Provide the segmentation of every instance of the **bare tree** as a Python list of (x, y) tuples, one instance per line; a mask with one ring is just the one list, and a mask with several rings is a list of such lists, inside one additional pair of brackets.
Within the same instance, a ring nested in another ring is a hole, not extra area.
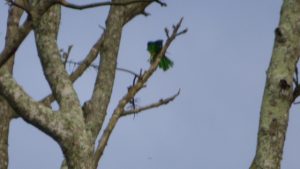
[(257, 148), (255, 157), (250, 168), (253, 169), (279, 169), (282, 156), (286, 133), (288, 124), (289, 112), (291, 105), (300, 94), (300, 86), (298, 82), (298, 72), (296, 66), (298, 62), (300, 54), (300, 0), (284, 0), (282, 6), (279, 26), (275, 30), (275, 34), (276, 36), (272, 56), (269, 67), (267, 71), (267, 75), (266, 82), (260, 114), (260, 122), (257, 142)]
[[(174, 26), (170, 32), (166, 29), (167, 40), (148, 69), (140, 73), (135, 73), (135, 78), (134, 82), (127, 92), (120, 100), (118, 104), (115, 108), (106, 126), (103, 125), (104, 119), (107, 118), (107, 109), (110, 99), (114, 82), (121, 36), (124, 25), (129, 22), (136, 16), (141, 14), (146, 15), (145, 8), (152, 3), (157, 3), (162, 6), (166, 6), (166, 4), (158, 0), (116, 0), (82, 5), (72, 4), (65, 0), (7, 0), (9, 7), (9, 14), (7, 20), (7, 31), (5, 41), (5, 45), (0, 55), (0, 148), (0, 169), (7, 169), (8, 165), (7, 140), (9, 128), (9, 123), (12, 118), (20, 117), (54, 139), (60, 146), (63, 152), (65, 160), (62, 164), (61, 168), (80, 169), (93, 169), (97, 168), (99, 161), (102, 156), (110, 136), (119, 119), (127, 115), (131, 115), (137, 113), (166, 104), (175, 99), (179, 94), (179, 92), (172, 96), (142, 107), (129, 110), (125, 110), (126, 105), (132, 103), (135, 95), (144, 87), (146, 83), (156, 70), (161, 60), (165, 55), (168, 48), (176, 37), (187, 32), (187, 29), (180, 30), (182, 19)], [(69, 52), (67, 52), (62, 55), (57, 44), (57, 37), (60, 26), (61, 6), (78, 10), (106, 6), (111, 6), (108, 14), (104, 31), (99, 37), (88, 53), (85, 58), (71, 74), (66, 71), (65, 66), (67, 64)], [(39, 57), (45, 77), (51, 89), (52, 93), (41, 100), (35, 100), (29, 96), (15, 80), (12, 76), (14, 55), (30, 31), (33, 31)], [(100, 56), (98, 71), (91, 98), (81, 105), (77, 94), (73, 86), (73, 82), (81, 76), (98, 56)], [(50, 105), (55, 100), (59, 106), (59, 111), (54, 111)], [(27, 13), (26, 19), (21, 25), (20, 18)], [(98, 143), (96, 139), (99, 133), (103, 133)]]

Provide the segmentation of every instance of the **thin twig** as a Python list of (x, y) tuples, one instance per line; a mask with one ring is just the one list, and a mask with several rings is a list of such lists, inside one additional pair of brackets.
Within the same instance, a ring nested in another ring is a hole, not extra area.
[(188, 28), (185, 28), (185, 29), (177, 33), (176, 36), (179, 36), (188, 32)]
[(126, 116), (139, 113), (146, 110), (154, 108), (159, 107), (162, 105), (163, 105), (167, 104), (175, 99), (180, 93), (180, 88), (179, 91), (174, 95), (165, 99), (160, 99), (158, 102), (154, 103), (151, 104), (146, 106), (130, 110), (126, 111), (125, 111), (120, 115), (122, 116)]
[(153, 1), (159, 4), (163, 7), (166, 7), (168, 5), (166, 3), (162, 2), (159, 0), (155, 0)]
[(63, 52), (63, 55), (62, 56), (64, 60), (64, 66), (65, 68), (68, 61), (70, 54), (70, 53), (72, 49), (73, 45), (71, 45), (68, 47), (68, 51), (67, 52)]
[(167, 38), (170, 38), (169, 32), (168, 28), (163, 29), (165, 30), (165, 35), (166, 33)]
[[(135, 72), (128, 69), (117, 67), (116, 70), (128, 73), (133, 75), (134, 76), (140, 77), (140, 75), (136, 73)], [(80, 65), (84, 63), (82, 62), (76, 62), (71, 60), (67, 62), (67, 63), (75, 65)], [(99, 65), (94, 64), (90, 64), (89, 66), (97, 70), (98, 70), (99, 66)]]
[(138, 74), (133, 71), (123, 68), (117, 67), (116, 69), (120, 71), (126, 72), (131, 74), (137, 77), (140, 77), (140, 74)]

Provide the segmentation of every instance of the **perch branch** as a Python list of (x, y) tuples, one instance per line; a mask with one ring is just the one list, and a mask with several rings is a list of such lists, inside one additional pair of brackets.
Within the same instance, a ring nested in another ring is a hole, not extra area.
[(130, 110), (126, 111), (125, 111), (120, 115), (122, 116), (126, 116), (139, 113), (146, 110), (154, 108), (159, 107), (162, 105), (165, 105), (172, 101), (180, 94), (180, 89), (176, 94), (172, 96), (165, 99), (160, 99), (158, 102), (154, 103), (151, 104), (146, 106)]
[(103, 153), (113, 129), (117, 123), (118, 120), (121, 116), (124, 111), (124, 108), (136, 94), (144, 85), (155, 71), (157, 68), (161, 59), (165, 54), (168, 48), (172, 42), (175, 38), (184, 33), (182, 33), (178, 35), (178, 31), (180, 27), (183, 20), (183, 18), (181, 18), (179, 22), (173, 27), (173, 31), (172, 34), (167, 40), (157, 57), (153, 64), (149, 67), (147, 71), (145, 71), (134, 86), (132, 86), (119, 102), (112, 115), (101, 137), (97, 148), (95, 152), (95, 161), (98, 162)]

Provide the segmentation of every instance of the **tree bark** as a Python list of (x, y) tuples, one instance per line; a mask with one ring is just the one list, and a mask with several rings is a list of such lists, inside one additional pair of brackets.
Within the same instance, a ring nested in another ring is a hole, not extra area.
[[(9, 127), (11, 119), (15, 116), (15, 114), (13, 110), (7, 102), (1, 95), (0, 97), (0, 169), (7, 169), (8, 167), (9, 160), (8, 153), (8, 143)], [(20, 19), (23, 13), (23, 10), (13, 6), (11, 6), (8, 11), (9, 12), (7, 20), (7, 28), (5, 42), (5, 48), (9, 48), (14, 45), (15, 41), (15, 39), (18, 39), (19, 33), (18, 31)], [(4, 66), (7, 69), (12, 73), (13, 71), (14, 60), (14, 56), (12, 56)], [(17, 0), (17, 2), (22, 2), (19, 0)]]
[(63, 64), (56, 41), (60, 23), (60, 5), (54, 5), (44, 15), (38, 23), (34, 23), (34, 31), (39, 57), (43, 66), (45, 76), (51, 88), (52, 92), (60, 107), (59, 114), (61, 115), (59, 121), (63, 121), (64, 130), (62, 131), (66, 134), (60, 134), (57, 140), (63, 151), (67, 164), (70, 169), (93, 169), (93, 148), (91, 142), (90, 135), (87, 134), (82, 110), (79, 101), (79, 99), (75, 91)]
[[(93, 94), (90, 100), (85, 103), (84, 108), (86, 117), (86, 121), (88, 129), (92, 134), (93, 140), (96, 141), (97, 136), (102, 127), (104, 120), (105, 120), (107, 108), (109, 103), (114, 83), (118, 54), (122, 32), (124, 25), (136, 16), (144, 12), (145, 8), (152, 2), (145, 2), (122, 6), (111, 6), (106, 22), (106, 27), (104, 32), (102, 36), (103, 38), (103, 42), (101, 46), (100, 54), (100, 58), (98, 72), (96, 80), (94, 87)], [(122, 2), (127, 2), (122, 0), (114, 0), (115, 3)]]
[(276, 28), (275, 33), (276, 37), (271, 60), (267, 73), (266, 82), (260, 114), (260, 120), (257, 143), (257, 148), (255, 157), (250, 168), (253, 169), (279, 169), (282, 157), (287, 127), (288, 125), (289, 112), (291, 105), (294, 100), (293, 91), (293, 78), (300, 53), (300, 0), (285, 0), (282, 5), (280, 21), (278, 28)]
[(8, 167), (8, 145), (8, 144), (9, 124), (12, 116), (12, 112), (9, 106), (2, 96), (1, 98), (0, 96), (0, 169), (7, 169)]
[[(99, 51), (101, 55), (97, 78), (94, 87), (93, 95), (90, 100), (86, 102), (85, 106), (81, 107), (78, 97), (72, 83), (77, 79), (95, 58), (94, 54), (88, 55), (86, 65), (79, 69), (79, 75), (68, 75), (61, 57), (57, 43), (57, 36), (59, 31), (60, 17), (60, 5), (53, 5), (58, 1), (33, 1), (34, 5), (26, 5), (22, 6), (18, 1), (11, 1), (11, 3), (18, 3), (16, 8), (26, 10), (29, 16), (25, 23), (28, 23), (26, 34), (33, 28), (38, 53), (45, 77), (51, 89), (52, 94), (47, 101), (49, 103), (55, 99), (59, 105), (59, 111), (54, 111), (46, 105), (31, 98), (14, 79), (11, 72), (6, 67), (0, 66), (0, 94), (5, 100), (0, 100), (0, 104), (5, 104), (0, 109), (0, 115), (4, 117), (0, 119), (0, 132), (7, 136), (0, 139), (0, 158), (4, 159), (5, 163), (3, 169), (7, 169), (7, 139), (9, 124), (11, 118), (11, 114), (7, 113), (10, 108), (26, 121), (39, 129), (54, 139), (60, 146), (65, 157), (63, 168), (76, 169), (96, 169), (100, 158), (105, 148), (105, 146), (95, 148), (96, 139), (102, 127), (112, 91), (116, 68), (119, 48), (123, 26), (134, 17), (140, 14), (145, 14), (144, 9), (153, 2), (158, 2), (162, 5), (165, 5), (158, 1), (138, 1), (125, 5), (121, 5), (111, 6), (103, 35), (101, 37), (91, 50), (94, 51), (94, 47)], [(111, 133), (119, 118), (124, 110), (124, 106), (134, 97), (138, 90), (129, 94), (125, 101), (121, 101), (122, 105), (117, 108), (118, 114), (114, 121), (113, 125), (108, 125), (109, 133)], [(148, 77), (143, 79), (138, 83), (140, 89), (156, 69), (158, 63), (150, 67), (152, 71), (145, 73)], [(24, 38), (17, 37), (16, 41), (15, 37), (10, 37), (11, 42), (18, 41), (9, 46), (9, 51), (18, 47), (23, 40)], [(104, 141), (102, 145), (106, 145), (110, 134), (105, 131), (102, 137)], [(119, 4), (125, 2), (122, 0), (114, 0), (111, 2)], [(167, 47), (172, 43), (167, 41), (167, 44), (163, 51), (165, 54)], [(9, 63), (3, 60), (4, 65)], [(14, 57), (6, 56), (9, 59)], [(14, 35), (19, 36), (16, 32)]]

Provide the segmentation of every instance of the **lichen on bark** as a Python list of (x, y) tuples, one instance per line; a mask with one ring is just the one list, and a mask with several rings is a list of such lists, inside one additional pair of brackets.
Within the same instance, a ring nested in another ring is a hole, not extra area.
[(271, 59), (267, 74), (266, 82), (260, 114), (260, 120), (257, 143), (257, 148), (255, 157), (250, 168), (253, 169), (279, 169), (282, 156), (288, 122), (290, 108), (294, 100), (293, 95), (293, 77), (300, 54), (300, 2), (299, 0), (284, 0), (281, 11), (280, 22), (278, 26), (275, 30), (275, 40)]

